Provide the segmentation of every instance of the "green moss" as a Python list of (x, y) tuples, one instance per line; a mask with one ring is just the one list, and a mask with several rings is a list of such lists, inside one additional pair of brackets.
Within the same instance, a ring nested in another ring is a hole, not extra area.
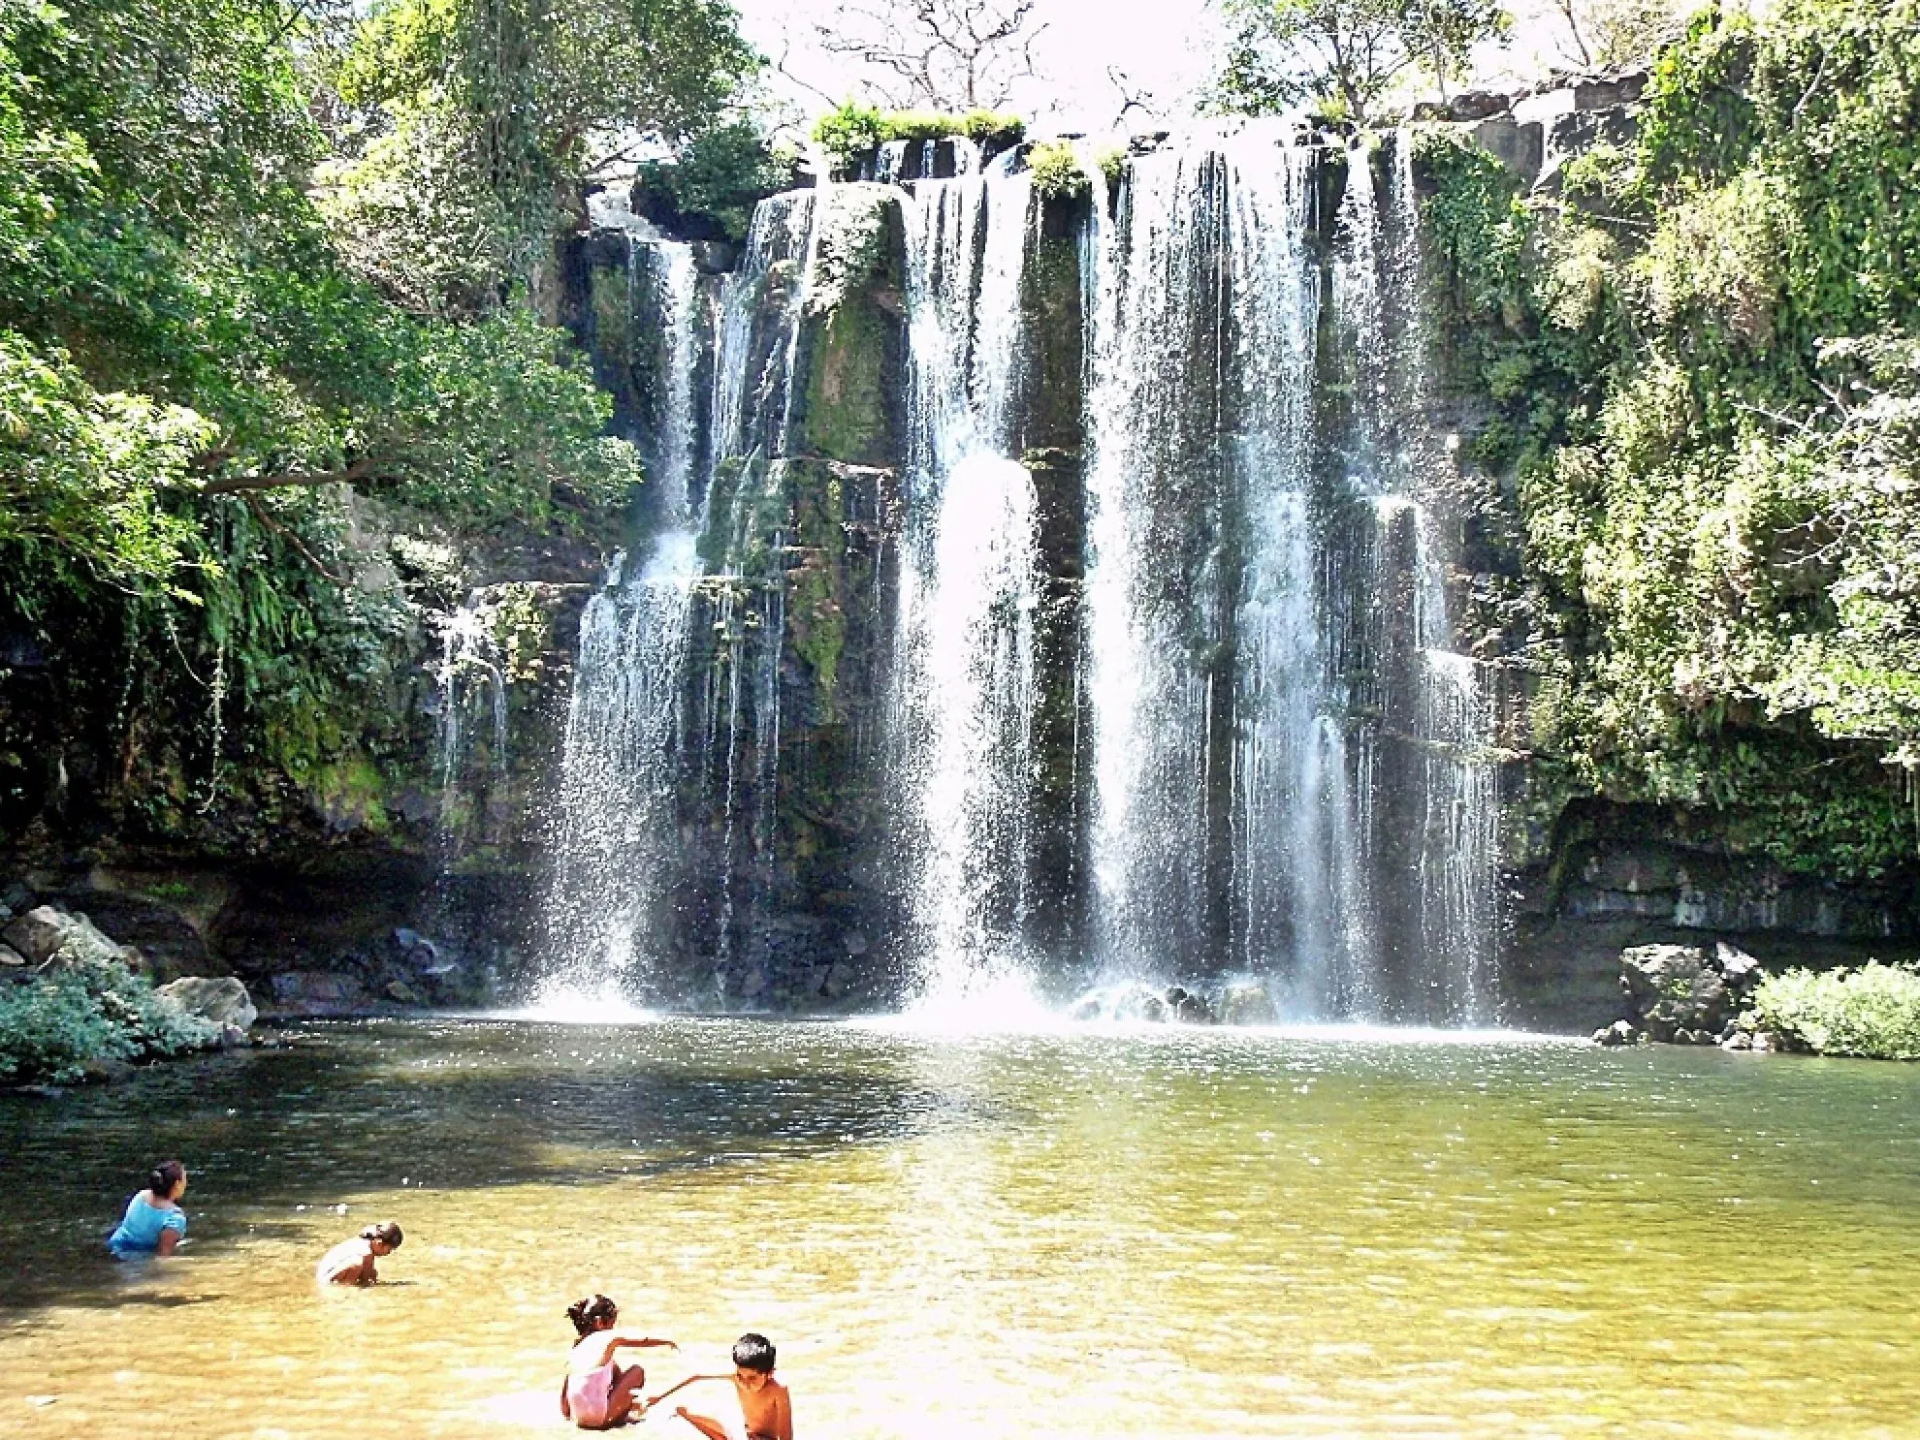
[(391, 829), (391, 819), (385, 805), (386, 796), (390, 793), (389, 783), (376, 764), (363, 754), (349, 754), (317, 768), (307, 786), (315, 804), (336, 826), (355, 828), (374, 835), (387, 835)]
[(847, 541), (844, 527), (845, 501), (843, 482), (830, 465), (797, 463), (789, 467), (789, 482), (792, 487), (796, 564), (788, 571), (786, 608), (789, 644), (814, 677), (820, 721), (828, 724), (834, 717), (840, 664), (848, 635), (845, 595)]
[(501, 672), (509, 684), (539, 681), (544, 673), (544, 657), (552, 645), (551, 617), (541, 599), (541, 587), (531, 582), (512, 582), (493, 588), (494, 599), (489, 628), (500, 659)]
[(890, 459), (889, 392), (886, 384), (888, 357), (893, 349), (892, 322), (865, 296), (847, 300), (831, 312), (814, 334), (804, 425), (804, 446), (811, 455), (853, 463), (880, 464)]
[(601, 356), (622, 367), (630, 365), (632, 360), (631, 344), (632, 298), (629, 279), (624, 269), (619, 271), (596, 267), (590, 273), (590, 302), (594, 323), (595, 349)]

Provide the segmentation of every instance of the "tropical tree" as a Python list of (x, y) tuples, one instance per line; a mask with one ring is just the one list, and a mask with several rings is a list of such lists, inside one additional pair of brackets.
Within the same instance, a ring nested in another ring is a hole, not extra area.
[(1215, 81), (1215, 105), (1236, 113), (1274, 113), (1305, 105), (1362, 126), (1370, 122), (1382, 98), (1416, 75), (1424, 74), (1442, 86), (1466, 73), (1474, 46), (1505, 37), (1510, 19), (1494, 0), (1218, 0), (1232, 30), (1223, 65)]

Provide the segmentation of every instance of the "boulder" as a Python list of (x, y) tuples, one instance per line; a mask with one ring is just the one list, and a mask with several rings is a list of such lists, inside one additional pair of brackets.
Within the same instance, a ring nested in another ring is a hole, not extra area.
[(234, 1027), (244, 1033), (258, 1019), (258, 1012), (244, 984), (235, 977), (186, 977), (157, 988), (157, 992), (190, 1013), (225, 1027)]
[(1630, 1021), (1624, 1019), (1615, 1022), (1610, 1026), (1596, 1031), (1592, 1038), (1594, 1044), (1609, 1048), (1628, 1047), (1646, 1043), (1648, 1036)]
[(1219, 1009), (1220, 1019), (1223, 1024), (1248, 1026), (1276, 1024), (1278, 1020), (1278, 1012), (1265, 986), (1256, 982), (1242, 981), (1229, 984), (1222, 997)]
[(137, 957), (101, 932), (82, 914), (70, 914), (42, 905), (15, 919), (0, 931), (0, 936), (30, 964), (42, 966), (57, 960), (63, 963), (137, 963)]
[(7, 944), (0, 943), (0, 967), (12, 968), (26, 966), (28, 962), (20, 953)]
[(1631, 947), (1621, 952), (1621, 985), (1642, 1025), (1653, 1040), (1697, 1044), (1718, 1035), (1731, 1017), (1730, 991), (1716, 961), (1698, 946), (1662, 944)]
[(1738, 992), (1744, 992), (1757, 984), (1764, 974), (1759, 961), (1748, 953), (1724, 942), (1715, 942), (1715, 961), (1729, 989)]
[(1510, 100), (1506, 95), (1489, 91), (1468, 91), (1452, 98), (1447, 107), (1447, 117), (1456, 122), (1476, 122), (1502, 115), (1510, 109)]
[(1178, 1023), (1208, 1024), (1213, 1022), (1214, 1017), (1204, 998), (1179, 986), (1173, 986), (1167, 990), (1164, 997), (1171, 1018)]

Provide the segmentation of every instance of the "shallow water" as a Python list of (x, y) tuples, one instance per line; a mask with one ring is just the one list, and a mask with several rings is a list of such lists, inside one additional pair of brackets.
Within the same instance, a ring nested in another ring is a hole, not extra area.
[[(1395, 1435), (1917, 1435), (1920, 1423), (1920, 1067), (1697, 1052), (1609, 1052), (1516, 1037), (1429, 1044), (1394, 1038), (1184, 1030), (945, 1038), (829, 1024), (675, 1020), (614, 1029), (484, 1019), (316, 1026), (294, 1048), (175, 1066), (57, 1101), (1, 1096), (0, 1433), (16, 1438), (84, 1435), (433, 1437), (563, 1433), (553, 1410), (571, 1298), (598, 1288), (621, 1300), (627, 1321), (683, 1341), (690, 1362), (709, 1367), (749, 1327), (775, 1338), (802, 1437)], [(115, 1266), (100, 1245), (146, 1164), (164, 1151), (187, 1159), (192, 1245), (169, 1265)], [(408, 1232), (377, 1291), (317, 1292), (310, 1267), (331, 1242), (389, 1215)]]

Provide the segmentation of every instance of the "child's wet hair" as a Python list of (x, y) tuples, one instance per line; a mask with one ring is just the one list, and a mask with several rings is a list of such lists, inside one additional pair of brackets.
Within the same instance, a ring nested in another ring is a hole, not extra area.
[(404, 1238), (402, 1230), (397, 1222), (387, 1220), (365, 1227), (360, 1233), (360, 1238), (383, 1243), (391, 1249), (400, 1248)]
[(154, 1167), (148, 1176), (148, 1189), (154, 1194), (163, 1198), (170, 1198), (174, 1189), (186, 1174), (184, 1165), (178, 1159), (169, 1159), (161, 1162)]
[(567, 1314), (579, 1335), (584, 1337), (600, 1327), (603, 1320), (610, 1323), (617, 1319), (618, 1307), (613, 1300), (602, 1294), (596, 1294), (576, 1302), (568, 1308)]
[(776, 1347), (764, 1336), (752, 1331), (740, 1337), (733, 1346), (732, 1359), (736, 1367), (763, 1373), (771, 1373), (775, 1367)]

